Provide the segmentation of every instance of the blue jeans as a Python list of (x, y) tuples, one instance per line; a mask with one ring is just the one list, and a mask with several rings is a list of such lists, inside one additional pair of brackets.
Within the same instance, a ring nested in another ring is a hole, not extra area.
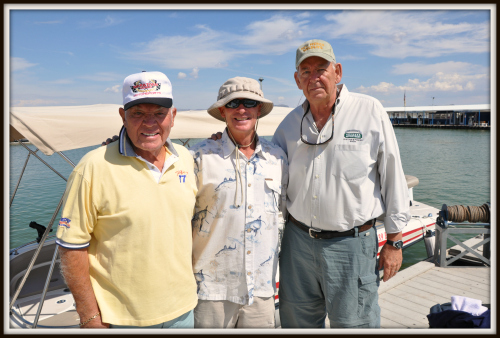
[(156, 325), (148, 326), (137, 326), (115, 325), (110, 325), (110, 328), (123, 329), (131, 329), (135, 328), (144, 329), (148, 328), (165, 329), (170, 329), (185, 328), (190, 329), (194, 328), (194, 321), (193, 310), (192, 310), (172, 320), (162, 323)]
[(380, 282), (376, 260), (378, 248), (378, 242), (375, 227), (353, 237), (340, 237), (329, 239), (315, 239), (289, 221), (285, 226), (279, 263), (280, 269), (279, 310), (282, 328), (323, 328), (328, 313), (331, 328), (358, 328), (362, 327), (373, 328), (380, 327), (380, 308), (378, 304), (378, 286)]

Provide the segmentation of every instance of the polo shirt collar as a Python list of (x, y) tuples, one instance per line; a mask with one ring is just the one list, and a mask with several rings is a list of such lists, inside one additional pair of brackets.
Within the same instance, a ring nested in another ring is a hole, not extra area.
[[(223, 153), (223, 157), (226, 159), (235, 151), (236, 147), (236, 146), (233, 142), (229, 136), (227, 130), (227, 126), (222, 134), (221, 141)], [(264, 152), (263, 154), (261, 143), (258, 135), (256, 135), (256, 148), (254, 153), (265, 159)]]
[[(119, 136), (119, 151), (121, 155), (126, 156), (133, 157), (137, 157), (137, 155), (134, 150), (132, 146), (132, 143), (129, 138), (126, 132), (126, 130), (124, 126), (122, 126)], [(170, 152), (174, 155), (178, 157), (180, 157), (179, 156), (174, 147), (170, 139), (171, 138), (167, 138), (165, 145)]]

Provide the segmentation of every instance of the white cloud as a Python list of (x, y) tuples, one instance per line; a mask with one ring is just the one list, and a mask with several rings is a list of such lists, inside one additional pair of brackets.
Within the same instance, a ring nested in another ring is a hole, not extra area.
[(195, 67), (190, 74), (190, 76), (194, 78), (194, 79), (198, 78), (199, 68), (197, 67)]
[(183, 79), (187, 77), (187, 74), (182, 72), (179, 72), (177, 78), (179, 79)]
[(312, 15), (311, 14), (310, 12), (303, 12), (301, 13), (296, 15), (297, 18), (302, 19), (308, 18)]
[(324, 32), (329, 34), (332, 38), (348, 39), (355, 43), (372, 46), (370, 53), (382, 57), (399, 58), (412, 57), (436, 57), (448, 54), (459, 53), (483, 53), (489, 51), (489, 22), (473, 23), (462, 22), (458, 23), (444, 23), (451, 12), (431, 11), (345, 11), (337, 14), (329, 14), (324, 17), (333, 24), (324, 26)]
[[(196, 25), (195, 28), (200, 32), (193, 36), (160, 36), (150, 41), (134, 45), (131, 49), (136, 51), (124, 53), (131, 59), (151, 62), (163, 67), (176, 69), (209, 68), (227, 67), (229, 62), (240, 56), (257, 55), (280, 55), (295, 49), (303, 42), (303, 32), (307, 27), (307, 21), (298, 21), (293, 18), (277, 15), (268, 19), (249, 23), (242, 34), (237, 34), (233, 32), (217, 31), (212, 29), (206, 25)], [(309, 34), (315, 31), (308, 29)]]
[(449, 62), (444, 62), (432, 64), (426, 64), (422, 62), (406, 63), (394, 65), (392, 73), (397, 75), (414, 74), (422, 76), (434, 75), (439, 72), (446, 73), (473, 74), (485, 74), (489, 71), (485, 67), (465, 62), (447, 61)]
[(357, 91), (368, 94), (392, 94), (395, 92), (401, 92), (406, 91), (407, 93), (412, 92), (462, 92), (464, 91), (469, 92), (474, 90), (478, 87), (488, 87), (488, 76), (485, 74), (473, 74), (469, 75), (465, 74), (438, 72), (426, 80), (421, 80), (416, 78), (408, 80), (406, 84), (401, 86), (397, 86), (392, 83), (383, 82), (368, 87), (360, 86)]
[(16, 57), (12, 57), (10, 60), (10, 67), (11, 71), (17, 71), (26, 69), (37, 65), (38, 64), (31, 63), (26, 60), (22, 58)]
[(112, 92), (117, 93), (121, 92), (122, 88), (122, 85), (119, 84), (114, 86), (104, 89), (106, 90), (103, 91), (108, 92)]

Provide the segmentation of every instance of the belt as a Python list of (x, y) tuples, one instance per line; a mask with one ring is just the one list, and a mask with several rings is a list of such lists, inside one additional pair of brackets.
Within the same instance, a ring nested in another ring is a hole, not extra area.
[[(302, 223), (298, 221), (289, 213), (289, 220), (294, 224), (300, 229), (308, 233), (311, 238), (320, 239), (330, 239), (336, 237), (347, 237), (351, 236), (354, 237), (355, 233), (355, 228), (349, 230), (340, 232), (338, 231), (328, 231), (317, 229), (311, 228), (313, 227), (308, 227)], [(368, 221), (362, 225), (357, 227), (358, 229), (358, 234), (366, 231), (373, 227), (374, 223), (374, 219)]]

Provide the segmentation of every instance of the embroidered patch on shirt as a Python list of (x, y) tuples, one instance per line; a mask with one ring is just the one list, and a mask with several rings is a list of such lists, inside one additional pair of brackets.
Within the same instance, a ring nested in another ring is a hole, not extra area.
[(72, 221), (71, 220), (67, 218), (61, 218), (59, 222), (59, 226), (63, 226), (69, 229), (70, 228), (70, 224), (68, 224)]
[(187, 172), (180, 170), (178, 171), (176, 171), (176, 173), (179, 178), (180, 183), (185, 183), (186, 175), (187, 177), (188, 172)]
[(363, 138), (361, 131), (357, 130), (347, 130), (344, 134), (344, 140), (352, 142), (361, 141)]

